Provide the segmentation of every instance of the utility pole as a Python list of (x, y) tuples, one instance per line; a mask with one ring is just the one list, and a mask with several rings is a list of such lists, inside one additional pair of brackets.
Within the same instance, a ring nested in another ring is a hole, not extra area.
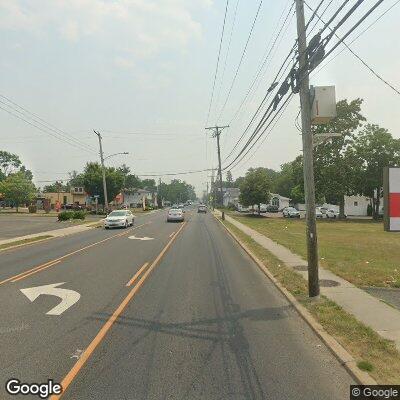
[(212, 208), (214, 211), (215, 205), (215, 192), (214, 175), (214, 169), (212, 168), (211, 180), (211, 184), (212, 200)]
[(298, 37), (299, 69), (300, 98), (302, 125), (303, 159), (305, 200), (306, 204), (306, 218), (307, 226), (306, 230), (307, 240), (308, 270), (308, 277), (309, 297), (316, 297), (320, 294), (318, 267), (318, 253), (316, 224), (315, 207), (315, 188), (313, 164), (313, 137), (311, 129), (311, 104), (309, 82), (309, 75), (307, 57), (307, 49), (304, 10), (304, 0), (296, 0), (297, 31)]
[(107, 211), (108, 207), (108, 198), (107, 194), (106, 177), (106, 173), (105, 169), (103, 153), (102, 146), (102, 138), (100, 133), (94, 130), (94, 133), (98, 136), (99, 144), (100, 156), (102, 171), (103, 184), (104, 200), (104, 207)]
[(219, 164), (218, 172), (220, 183), (220, 194), (218, 200), (218, 202), (222, 207), (223, 203), (223, 190), (222, 169), (221, 165), (220, 144), (220, 135), (223, 129), (227, 128), (230, 126), (228, 125), (226, 126), (219, 126), (209, 127), (205, 128), (205, 129), (214, 131), (213, 132), (212, 137), (216, 137), (217, 141), (218, 162)]

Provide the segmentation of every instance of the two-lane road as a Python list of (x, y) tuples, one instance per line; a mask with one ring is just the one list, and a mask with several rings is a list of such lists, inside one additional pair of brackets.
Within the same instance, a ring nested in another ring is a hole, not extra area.
[[(271, 283), (210, 214), (198, 214), (193, 210), (186, 212), (186, 224), (166, 224), (164, 211), (140, 216), (131, 229), (106, 231), (100, 229), (0, 253), (0, 298), (1, 398), (15, 398), (5, 392), (5, 382), (13, 376), (24, 382), (44, 382), (50, 378), (64, 385), (63, 399), (340, 399), (347, 398), (352, 379)], [(65, 288), (63, 301), (70, 302), (70, 307), (58, 315), (46, 314), (62, 301), (58, 296), (43, 294), (32, 300), (21, 290), (49, 285), (60, 284), (49, 291)]]

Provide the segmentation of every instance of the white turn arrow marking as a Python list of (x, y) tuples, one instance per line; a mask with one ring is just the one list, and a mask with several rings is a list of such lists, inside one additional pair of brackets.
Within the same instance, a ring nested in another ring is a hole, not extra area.
[(59, 304), (45, 314), (52, 315), (60, 315), (74, 304), (80, 299), (81, 295), (77, 292), (73, 290), (61, 288), (57, 287), (62, 285), (66, 282), (60, 282), (62, 283), (57, 283), (46, 285), (28, 288), (20, 289), (23, 294), (32, 302), (41, 295), (51, 295), (59, 297), (62, 300)]
[(152, 240), (155, 238), (145, 237), (137, 237), (133, 235), (128, 237), (130, 239), (140, 240), (145, 241)]

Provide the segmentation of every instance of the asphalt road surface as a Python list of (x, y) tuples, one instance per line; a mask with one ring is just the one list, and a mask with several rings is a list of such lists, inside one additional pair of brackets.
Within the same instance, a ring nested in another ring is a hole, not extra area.
[[(70, 226), (71, 222), (58, 222), (57, 217), (41, 216), (20, 215), (4, 214), (0, 216), (0, 240), (37, 233), (64, 228)], [(89, 216), (88, 222), (96, 221), (100, 218), (97, 216)]]
[(352, 379), (281, 294), (211, 215), (186, 211), (186, 223), (166, 223), (164, 211), (138, 217), (133, 228), (118, 230), (95, 229), (82, 233), (2, 252), (0, 259), (0, 399), (37, 398), (39, 397), (6, 394), (5, 382), (12, 377), (26, 383), (45, 382), (49, 379), (62, 383), (64, 390), (61, 399), (159, 400), (170, 399), (279, 399), (332, 400), (349, 398), (349, 389)]

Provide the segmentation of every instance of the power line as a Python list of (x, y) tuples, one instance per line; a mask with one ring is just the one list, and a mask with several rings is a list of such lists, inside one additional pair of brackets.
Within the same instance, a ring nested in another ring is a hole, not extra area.
[[(289, 83), (288, 80), (298, 73), (293, 66), (286, 78), (281, 85), (273, 100), (269, 105), (263, 116), (252, 134), (234, 160), (227, 166), (224, 169), (228, 168), (239, 158), (261, 130), (273, 113), (279, 103), (286, 94), (294, 82)], [(324, 46), (329, 42), (335, 32), (350, 16), (361, 4), (365, 0), (358, 0), (345, 15), (336, 25), (331, 31), (331, 33), (325, 37), (322, 41), (318, 43), (314, 50), (317, 51), (320, 47), (324, 50)], [(379, 0), (377, 4), (370, 9), (351, 29), (350, 32), (356, 28), (383, 0)], [(347, 1), (345, 1), (334, 14), (334, 17), (331, 17), (329, 21), (332, 21), (339, 13), (343, 9), (344, 5)], [(276, 113), (272, 118), (272, 121), (266, 126), (268, 127), (277, 115)], [(255, 141), (257, 142), (262, 135), (262, 132)], [(327, 56), (324, 55), (319, 62), (320, 62)], [(323, 30), (329, 25), (326, 23)], [(292, 93), (296, 88), (292, 87)], [(280, 68), (282, 68), (286, 61), (285, 61)], [(254, 145), (254, 144), (250, 146), (250, 150)], [(299, 83), (298, 81), (296, 87), (298, 87)], [(309, 67), (311, 71), (313, 68)], [(287, 99), (284, 104), (289, 100)], [(238, 143), (234, 146), (236, 147)], [(257, 115), (258, 109), (256, 113)]]
[(359, 61), (363, 63), (363, 65), (367, 67), (370, 71), (372, 73), (385, 84), (398, 94), (400, 94), (399, 90), (381, 76), (370, 66), (348, 46), (353, 43), (363, 34), (368, 30), (388, 12), (395, 6), (400, 3), (400, 0), (398, 0), (387, 9), (367, 27), (348, 44), (344, 42), (342, 43), (346, 46), (341, 51), (337, 53), (326, 63), (319, 68), (314, 74), (317, 74), (324, 68), (347, 48)]
[(79, 146), (73, 142), (70, 142), (42, 128), (41, 126), (31, 122), (17, 114), (16, 114), (9, 110), (1, 106), (0, 105), (0, 109), (1, 109), (6, 112), (18, 119), (22, 120), (24, 122), (49, 135), (68, 144), (77, 148), (88, 152), (95, 153), (95, 152), (91, 150), (84, 147)]
[(235, 83), (241, 66), (243, 61), (246, 54), (247, 48), (251, 38), (255, 25), (257, 21), (260, 10), (264, 0), (260, 0), (258, 8), (255, 16), (245, 45), (238, 65), (235, 72), (233, 79), (226, 98), (221, 110), (217, 119), (217, 123), (219, 121), (223, 113), (227, 103), (230, 97), (233, 87)]
[[(239, 114), (244, 104), (247, 100), (253, 88), (260, 76), (261, 72), (264, 68), (278, 40), (282, 33), (283, 37), (282, 31), (286, 24), (293, 8), (294, 4), (293, 2), (291, 7), (286, 15), (286, 17), (279, 30), (276, 34), (275, 38), (272, 36), (265, 51), (254, 78), (245, 96), (240, 104), (238, 108), (235, 112), (229, 123), (230, 125), (234, 121)], [(287, 7), (291, 0), (288, 1), (281, 14), (279, 18), (277, 28), (279, 27), (279, 23), (282, 18)], [(288, 24), (285, 31), (287, 30)]]
[(221, 77), (221, 81), (219, 87), (219, 89), (215, 104), (216, 104), (216, 109), (218, 109), (219, 99), (220, 95), (222, 91), (223, 83), (225, 75), (226, 68), (227, 66), (227, 62), (230, 50), (232, 39), (234, 29), (236, 21), (238, 7), (240, 0), (237, 0), (234, 12), (233, 20), (231, 28), (230, 33), (227, 49), (225, 58), (224, 65)]
[(219, 47), (217, 60), (215, 72), (213, 82), (212, 89), (209, 106), (206, 120), (206, 124), (207, 126), (208, 122), (212, 105), (215, 87), (218, 71), (220, 57), (223, 39), (225, 27), (227, 11), (228, 9), (229, 0), (226, 0), (226, 4), (223, 23)]
[[(45, 129), (51, 131), (61, 138), (63, 138), (69, 142), (73, 142), (79, 146), (84, 147), (88, 150), (93, 152), (94, 148), (76, 139), (69, 134), (63, 131), (52, 124), (48, 122), (36, 114), (28, 110), (4, 95), (0, 94), (0, 97), (7, 101), (0, 100), (1, 104), (8, 108), (23, 116), (22, 120), (28, 119), (32, 121), (36, 124), (41, 125)], [(15, 116), (12, 112), (11, 115)]]

